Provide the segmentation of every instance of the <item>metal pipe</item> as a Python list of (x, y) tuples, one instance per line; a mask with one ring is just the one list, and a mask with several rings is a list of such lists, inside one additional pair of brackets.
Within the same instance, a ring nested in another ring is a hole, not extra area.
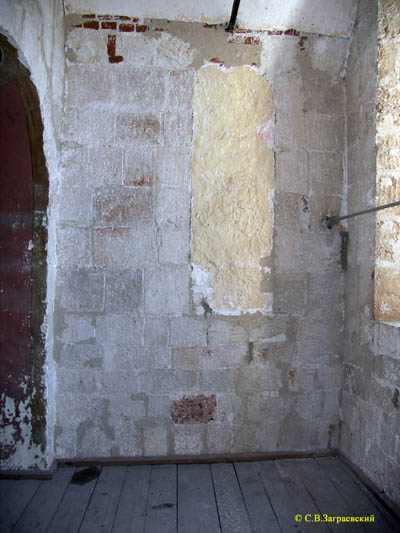
[(238, 10), (239, 8), (240, 0), (234, 0), (232, 8), (232, 11), (230, 21), (225, 31), (233, 33), (235, 27)]
[(338, 224), (341, 220), (349, 218), (384, 209), (392, 207), (399, 206), (400, 205), (400, 201), (396, 201), (391, 203), (364, 210), (350, 214), (342, 216), (327, 216), (325, 219), (328, 229), (332, 229), (334, 225)]

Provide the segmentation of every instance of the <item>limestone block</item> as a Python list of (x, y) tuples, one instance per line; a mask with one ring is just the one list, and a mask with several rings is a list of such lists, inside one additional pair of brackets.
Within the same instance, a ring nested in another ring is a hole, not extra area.
[(153, 317), (145, 316), (145, 335), (144, 337), (146, 346), (167, 346), (169, 338), (169, 326), (168, 319), (161, 317)]
[(187, 264), (189, 260), (190, 246), (190, 233), (189, 229), (179, 229), (177, 230), (170, 227), (162, 227), (159, 229), (158, 238), (159, 244), (158, 248), (159, 252), (159, 260), (160, 264)]
[(74, 227), (63, 225), (57, 228), (57, 254), (60, 267), (87, 267), (92, 265), (91, 229)]
[(104, 275), (101, 271), (91, 268), (75, 268), (75, 269), (60, 271), (58, 277), (58, 282), (57, 293), (60, 305), (69, 311), (79, 311), (77, 312), (88, 311), (101, 312), (104, 307)]
[(158, 151), (158, 170), (159, 186), (162, 188), (177, 188), (185, 190), (190, 190), (191, 180), (190, 168), (191, 164), (191, 152), (190, 147), (184, 146), (171, 146), (169, 147), (161, 147)]
[(166, 75), (161, 69), (147, 68), (137, 68), (126, 64), (123, 69), (116, 70), (114, 74), (113, 101), (122, 111), (125, 107), (131, 111), (140, 113), (144, 108), (148, 112), (156, 113), (164, 110), (165, 100), (165, 93)]
[[(78, 109), (74, 109), (66, 112), (64, 116), (64, 123), (62, 140), (65, 142), (77, 143), (83, 146), (100, 145), (113, 145), (115, 138), (115, 117), (112, 112), (105, 110), (97, 110), (95, 114), (90, 108)], [(120, 142), (119, 136), (117, 142)]]
[(202, 424), (192, 424), (188, 425), (175, 425), (173, 430), (174, 436), (174, 454), (179, 455), (193, 455), (200, 454), (205, 452), (203, 441), (206, 433)]
[(112, 271), (108, 270), (105, 274), (105, 311), (109, 313), (141, 313), (143, 306), (143, 275), (141, 270), (116, 270)]
[(247, 341), (247, 334), (244, 328), (242, 327), (226, 321), (216, 319), (210, 324), (208, 331), (208, 339), (210, 346), (227, 345), (246, 343)]
[(206, 346), (198, 346), (194, 347), (181, 347), (172, 349), (172, 362), (173, 368), (180, 369), (178, 368), (189, 369), (197, 369), (202, 359), (207, 357), (207, 350), (208, 350)]
[(296, 272), (304, 268), (304, 253), (302, 240), (303, 236), (296, 231), (278, 227), (275, 238), (275, 249), (274, 253), (275, 259), (275, 267), (278, 272)]
[(304, 235), (303, 239), (304, 247), (304, 269), (308, 272), (318, 272), (331, 270), (336, 271), (341, 270), (340, 261), (340, 255), (341, 239), (339, 233), (326, 234), (328, 233), (312, 233)]
[(235, 388), (235, 370), (225, 369), (223, 370), (200, 370), (199, 379), (199, 389), (202, 393), (206, 394), (227, 393), (231, 393)]
[(124, 149), (123, 180), (123, 184), (129, 186), (140, 186), (149, 187), (154, 185), (158, 179), (158, 167), (157, 163), (159, 159), (159, 149), (153, 146), (135, 146)]
[(123, 315), (109, 314), (111, 315), (99, 316), (96, 320), (96, 339), (98, 343), (129, 344), (135, 346), (139, 346), (143, 345), (144, 325), (144, 319), (128, 315)]
[(171, 319), (170, 326), (170, 343), (172, 347), (185, 347), (202, 346), (206, 344), (206, 326), (204, 321), (185, 317)]
[(146, 188), (138, 188), (126, 187), (111, 186), (97, 189), (96, 189), (93, 201), (93, 208), (94, 222), (96, 226), (132, 226), (136, 228), (141, 228), (152, 223), (152, 194), (150, 189)]
[(309, 219), (310, 203), (308, 195), (302, 195), (284, 192), (277, 192), (275, 195), (275, 213), (274, 222), (277, 227), (284, 227), (290, 229), (298, 228), (299, 229), (307, 227), (308, 217)]
[(248, 363), (252, 357), (252, 353), (249, 349), (249, 344), (244, 344), (220, 345), (209, 349), (202, 354), (199, 360), (200, 369), (218, 369), (236, 367)]
[(234, 431), (232, 425), (216, 423), (208, 427), (206, 447), (207, 445), (207, 453), (212, 454), (221, 454), (226, 453), (226, 450), (234, 450)]
[(89, 185), (93, 187), (100, 187), (104, 185), (120, 185), (122, 182), (122, 149), (118, 147), (109, 145), (99, 147), (93, 146), (89, 146), (88, 151), (88, 163), (87, 170), (85, 170), (85, 177)]
[(64, 186), (60, 187), (59, 193), (62, 200), (59, 205), (58, 212), (58, 219), (60, 223), (76, 223), (77, 225), (86, 226), (90, 224), (92, 216), (92, 190), (88, 188), (80, 186), (78, 187), (72, 187), (68, 185)]
[(172, 267), (166, 267), (155, 269), (145, 269), (145, 310), (146, 314), (161, 315), (170, 315), (179, 316), (189, 312), (189, 275), (187, 267), (176, 266)]
[(190, 217), (190, 191), (187, 189), (163, 188), (157, 192), (156, 197), (156, 212), (155, 212), (157, 224), (161, 226), (170, 226), (173, 228), (188, 228)]
[(57, 351), (55, 353), (55, 357), (59, 366), (71, 369), (92, 368), (104, 369), (104, 353), (103, 346), (92, 344), (74, 344), (62, 344), (57, 347)]
[(196, 389), (198, 384), (198, 373), (190, 370), (161, 370), (156, 369), (139, 373), (139, 390), (146, 393), (153, 394), (160, 394), (169, 392), (180, 393), (178, 392), (187, 393)]
[(95, 266), (106, 268), (128, 268), (141, 267), (145, 264), (154, 264), (156, 261), (156, 255), (155, 240), (152, 229), (141, 229), (117, 227), (119, 228), (98, 228), (93, 231), (94, 235), (93, 239), (94, 243), (94, 262)]
[[(272, 154), (274, 105), (271, 89), (257, 71), (247, 67), (237, 67), (227, 70), (214, 66), (208, 66), (199, 70), (196, 77), (194, 103), (194, 137), (192, 167), (193, 206), (192, 213), (192, 262), (195, 267), (193, 281), (196, 305), (200, 305), (202, 296), (211, 308), (222, 314), (238, 314), (242, 311), (267, 310), (270, 304), (267, 287), (260, 290), (264, 272), (259, 263), (272, 252), (272, 205), (270, 196), (273, 188), (273, 158)], [(203, 287), (200, 279), (194, 275), (197, 271), (210, 278), (211, 287)]]
[(299, 319), (299, 325), (297, 333), (297, 353), (301, 353), (304, 363), (309, 360), (313, 361), (318, 360), (325, 354), (340, 354), (342, 343), (341, 332), (334, 330), (329, 322), (324, 324), (316, 323), (315, 317)]
[(181, 109), (191, 113), (192, 106), (194, 83), (194, 70), (189, 68), (190, 69), (178, 70), (173, 70), (168, 73), (167, 84), (167, 98), (166, 100), (168, 109)]
[(187, 145), (191, 145), (192, 141), (192, 131), (193, 125), (192, 114), (186, 110), (184, 111), (175, 111), (163, 113), (163, 123), (162, 144), (166, 146)]
[[(163, 456), (167, 455), (169, 451), (168, 444), (168, 435), (166, 427), (163, 425), (157, 425), (154, 427), (150, 427), (143, 430), (143, 455), (148, 456)], [(157, 469), (157, 466), (153, 467)]]
[(61, 153), (62, 183), (65, 187), (85, 187), (88, 183), (88, 151), (86, 147), (76, 146), (77, 145), (72, 146), (63, 146)]
[(305, 273), (292, 272), (294, 273), (276, 273), (274, 277), (274, 298), (273, 309), (275, 313), (284, 313), (297, 315), (301, 315), (305, 312), (305, 308), (307, 300), (308, 280), (308, 275)]
[(265, 364), (254, 363), (247, 366), (240, 367), (237, 372), (236, 383), (236, 390), (237, 394), (245, 396), (249, 394), (265, 393), (267, 391), (278, 391), (282, 386), (282, 370), (276, 367), (273, 361), (269, 361)]
[(95, 338), (96, 333), (95, 328), (95, 320), (92, 316), (83, 314), (69, 313), (62, 314), (59, 311), (55, 327), (55, 333), (56, 339), (64, 343), (73, 343), (86, 341), (90, 341)]
[(158, 114), (139, 114), (127, 112), (116, 117), (115, 136), (115, 143), (130, 146), (138, 144), (152, 145), (156, 145), (160, 144), (162, 136), (162, 128)]
[(114, 73), (111, 69), (98, 65), (76, 64), (70, 64), (67, 69), (66, 76), (66, 109), (73, 109), (71, 108), (81, 109), (85, 106), (93, 107), (98, 106), (103, 106), (109, 103), (112, 97), (111, 93), (115, 84)]

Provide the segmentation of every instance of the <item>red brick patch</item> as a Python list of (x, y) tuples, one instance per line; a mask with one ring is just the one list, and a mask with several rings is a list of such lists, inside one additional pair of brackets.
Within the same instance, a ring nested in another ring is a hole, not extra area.
[(258, 45), (260, 44), (260, 40), (250, 36), (248, 37), (246, 37), (243, 42), (244, 42), (244, 44)]
[(114, 64), (123, 61), (123, 56), (116, 56), (116, 36), (114, 35), (108, 35), (107, 51), (109, 58), (109, 62)]
[(189, 423), (206, 423), (214, 419), (214, 415), (216, 406), (216, 396), (214, 395), (209, 396), (201, 395), (189, 397), (190, 396), (184, 396), (179, 400), (173, 401), (171, 409), (171, 416), (174, 422), (178, 424)]
[(96, 15), (94, 14), (86, 14), (82, 15), (82, 19), (83, 18), (93, 19), (96, 18)]
[(148, 30), (148, 26), (144, 25), (137, 25), (136, 28), (136, 32), (144, 32)]
[(101, 28), (103, 29), (116, 30), (117, 28), (117, 23), (115, 22), (111, 22), (112, 21), (108, 22), (102, 22), (101, 24)]
[(93, 29), (98, 30), (99, 28), (99, 22), (97, 21), (92, 20), (92, 21), (85, 22), (83, 23), (83, 27), (89, 29)]
[(119, 26), (119, 31), (124, 32), (133, 32), (135, 28), (134, 25), (134, 24), (121, 23)]

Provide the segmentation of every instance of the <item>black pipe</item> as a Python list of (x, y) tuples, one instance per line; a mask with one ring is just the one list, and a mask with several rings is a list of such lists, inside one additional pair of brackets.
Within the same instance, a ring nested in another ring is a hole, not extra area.
[(338, 224), (340, 220), (350, 218), (364, 214), (400, 205), (400, 201), (390, 203), (361, 211), (346, 215), (342, 216), (327, 216), (325, 219), (328, 229), (332, 229), (334, 225)]
[(232, 10), (230, 21), (225, 31), (233, 33), (235, 27), (238, 10), (239, 8), (240, 0), (234, 0)]

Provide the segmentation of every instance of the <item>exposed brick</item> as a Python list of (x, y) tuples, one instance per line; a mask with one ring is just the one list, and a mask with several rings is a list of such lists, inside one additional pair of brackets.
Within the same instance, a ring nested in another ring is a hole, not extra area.
[(243, 40), (244, 44), (258, 45), (260, 44), (260, 40), (250, 36), (248, 37), (246, 37), (244, 41)]
[(137, 25), (136, 28), (136, 32), (146, 32), (148, 30), (148, 26), (146, 25)]
[(96, 15), (94, 14), (85, 14), (81, 16), (83, 17), (82, 18), (92, 19), (96, 18)]
[(109, 21), (111, 22), (102, 22), (101, 24), (101, 28), (103, 29), (116, 30), (117, 28), (117, 23), (115, 22)]
[(131, 20), (129, 16), (114, 16), (114, 20)]
[(100, 22), (92, 20), (94, 21), (88, 21), (83, 23), (83, 27), (89, 29), (93, 29), (98, 30), (99, 28), (99, 23)]
[(216, 405), (216, 397), (214, 394), (210, 396), (199, 395), (190, 397), (184, 396), (181, 400), (177, 400), (172, 403), (171, 412), (171, 416), (174, 422), (178, 424), (191, 423), (205, 423), (214, 420)]
[(111, 15), (99, 15), (97, 18), (101, 20), (112, 20), (113, 18), (113, 16)]
[(118, 63), (124, 60), (122, 56), (116, 56), (116, 36), (110, 35), (108, 36), (107, 51), (109, 58), (109, 62), (112, 63)]
[(133, 32), (135, 28), (134, 24), (121, 23), (119, 26), (119, 31), (124, 32)]

